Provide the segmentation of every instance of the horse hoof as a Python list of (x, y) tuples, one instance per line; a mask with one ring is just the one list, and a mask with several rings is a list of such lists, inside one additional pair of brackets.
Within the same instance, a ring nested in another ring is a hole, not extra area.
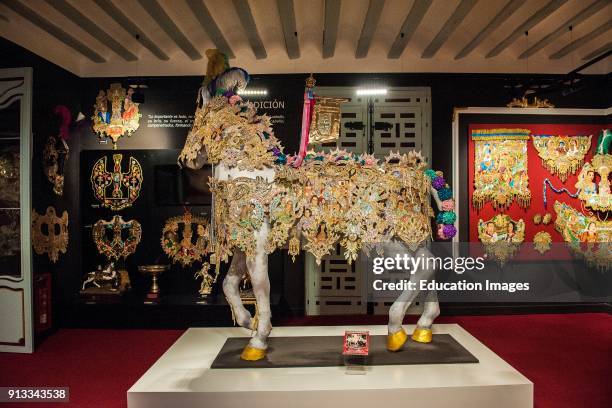
[(251, 361), (255, 361), (263, 359), (266, 355), (266, 349), (261, 349), (253, 347), (249, 345), (247, 345), (241, 354), (241, 359), (244, 360)]
[(430, 343), (432, 340), (432, 330), (430, 329), (416, 328), (413, 333), (411, 337), (414, 341), (422, 343)]
[(407, 340), (408, 336), (402, 327), (400, 330), (387, 336), (387, 349), (394, 352), (400, 350), (403, 346)]

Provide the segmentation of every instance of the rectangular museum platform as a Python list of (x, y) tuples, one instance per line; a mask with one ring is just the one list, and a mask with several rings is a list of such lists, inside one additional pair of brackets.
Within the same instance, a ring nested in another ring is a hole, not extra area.
[[(435, 334), (448, 334), (479, 362), (442, 364), (373, 365), (365, 367), (363, 375), (349, 375), (344, 366), (263, 368), (210, 368), (229, 337), (244, 337), (244, 346), (248, 341), (249, 331), (239, 328), (193, 328), (186, 331), (170, 348), (127, 392), (128, 408), (195, 407), (229, 408), (234, 407), (264, 408), (283, 407), (297, 408), (328, 407), (404, 407), (408, 405), (423, 406), (430, 408), (462, 407), (479, 408), (533, 408), (533, 383), (526, 378), (458, 325), (454, 324), (434, 325), (434, 341), (429, 345), (432, 353), (436, 351)], [(386, 335), (386, 326), (313, 326), (307, 327), (275, 327), (271, 336), (305, 338), (313, 336), (338, 336), (338, 355), (342, 349), (342, 336), (346, 330), (368, 330), (373, 335)], [(403, 348), (408, 351), (421, 345), (409, 339)], [(406, 329), (410, 334), (415, 327), (407, 325)]]

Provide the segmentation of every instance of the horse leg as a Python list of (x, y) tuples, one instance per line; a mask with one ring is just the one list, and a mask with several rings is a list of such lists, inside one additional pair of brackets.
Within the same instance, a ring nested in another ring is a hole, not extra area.
[[(437, 297), (437, 293), (435, 290), (425, 292), (426, 296), (423, 298), (424, 308), (423, 312), (411, 337), (413, 341), (424, 343), (430, 343), (432, 340), (432, 332), (431, 327), (435, 319), (439, 316), (440, 312), (439, 303)], [(428, 268), (425, 264), (415, 275), (421, 281), (425, 281), (429, 282), (435, 275), (435, 270), (432, 268)], [(427, 248), (421, 248), (416, 255), (422, 256), (424, 260), (433, 256)]]
[[(387, 343), (387, 349), (391, 351), (397, 351), (401, 349), (407, 340), (408, 336), (402, 326), (403, 319), (408, 308), (415, 299), (420, 293), (420, 289), (409, 290), (407, 289), (401, 293), (397, 300), (394, 302), (389, 311), (389, 317)], [(433, 275), (434, 270), (422, 266), (411, 276), (411, 281), (417, 283), (417, 289), (420, 285), (419, 281), (424, 280), (429, 281)], [(416, 341), (426, 342), (424, 337), (420, 337), (419, 333), (428, 334), (425, 328), (421, 331), (417, 328), (411, 337)], [(420, 249), (415, 253), (415, 257), (420, 257), (423, 253), (424, 249)], [(431, 309), (428, 315), (433, 315), (434, 309), (430, 306)], [(431, 328), (429, 330), (430, 342), (431, 340)], [(427, 304), (424, 306), (427, 308)], [(424, 253), (429, 254), (429, 252)]]
[(428, 343), (432, 341), (432, 332), (431, 328), (434, 321), (440, 314), (440, 310), (439, 303), (437, 299), (437, 294), (434, 290), (427, 293), (427, 299), (424, 303), (424, 310), (417, 323), (417, 327), (413, 333), (412, 338), (414, 341)]
[(239, 286), (245, 273), (247, 272), (246, 265), (246, 257), (243, 251), (235, 250), (229, 269), (223, 283), (223, 290), (226, 298), (231, 308), (233, 317), (238, 325), (245, 328), (253, 329), (253, 320), (249, 311), (243, 305), (240, 295)]
[(418, 290), (407, 290), (409, 289), (403, 291), (389, 309), (389, 317), (387, 343), (387, 349), (390, 351), (398, 351), (402, 348), (406, 341), (408, 336), (402, 326), (403, 319), (408, 308), (414, 299), (418, 294)]
[(256, 251), (254, 257), (247, 258), (247, 266), (257, 306), (258, 322), (255, 333), (241, 354), (241, 359), (253, 361), (265, 358), (267, 346), (267, 339), (272, 329), (271, 322), (270, 293), (270, 283), (268, 273), (268, 256), (265, 250), (265, 246), (269, 229), (267, 223), (265, 223), (257, 234)]

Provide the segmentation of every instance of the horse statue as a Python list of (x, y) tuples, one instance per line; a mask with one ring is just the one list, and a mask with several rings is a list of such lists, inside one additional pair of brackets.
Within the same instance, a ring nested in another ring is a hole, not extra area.
[[(213, 176), (209, 179), (213, 197), (212, 220), (212, 239), (217, 272), (220, 262), (232, 261), (223, 283), (223, 290), (237, 324), (254, 332), (241, 355), (241, 359), (254, 361), (265, 357), (268, 337), (271, 331), (270, 288), (268, 273), (268, 254), (286, 246), (294, 258), (303, 248), (314, 256), (317, 262), (340, 244), (348, 261), (353, 262), (361, 251), (390, 255), (410, 249), (414, 256), (430, 256), (426, 243), (431, 240), (432, 195), (441, 212), (436, 216), (439, 237), (449, 240), (455, 233), (452, 193), (441, 173), (428, 169), (422, 156), (414, 151), (407, 154), (392, 153), (381, 163), (370, 154), (354, 155), (340, 149), (327, 153), (309, 151), (301, 156), (288, 156), (274, 135), (269, 117), (257, 114), (254, 104), (242, 100), (238, 94), (248, 84), (248, 74), (242, 69), (228, 67), (227, 60), (211, 51), (205, 84), (199, 93), (193, 126), (179, 157), (179, 164), (197, 170), (207, 162), (213, 164)], [(418, 290), (404, 291), (390, 308), (388, 330), (387, 348), (392, 351), (400, 350), (409, 337), (401, 326), (406, 310), (419, 294)], [(431, 325), (440, 312), (435, 292), (424, 303), (424, 311), (412, 336), (415, 341), (428, 342), (432, 340)], [(256, 301), (256, 314), (253, 318), (241, 301), (239, 286), (245, 272), (249, 275)], [(434, 269), (421, 268), (413, 273), (414, 278), (428, 281), (433, 278)]]

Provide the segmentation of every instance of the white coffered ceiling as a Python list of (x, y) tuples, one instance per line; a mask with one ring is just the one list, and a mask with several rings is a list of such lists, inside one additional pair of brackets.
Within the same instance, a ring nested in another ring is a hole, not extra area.
[[(0, 0), (0, 35), (80, 76), (203, 75), (206, 67), (205, 49), (218, 47), (232, 57), (230, 64), (244, 67), (252, 73), (337, 72), (452, 72), (565, 73), (612, 49), (612, 0)], [(612, 58), (609, 56), (582, 72), (603, 74), (611, 71)]]

